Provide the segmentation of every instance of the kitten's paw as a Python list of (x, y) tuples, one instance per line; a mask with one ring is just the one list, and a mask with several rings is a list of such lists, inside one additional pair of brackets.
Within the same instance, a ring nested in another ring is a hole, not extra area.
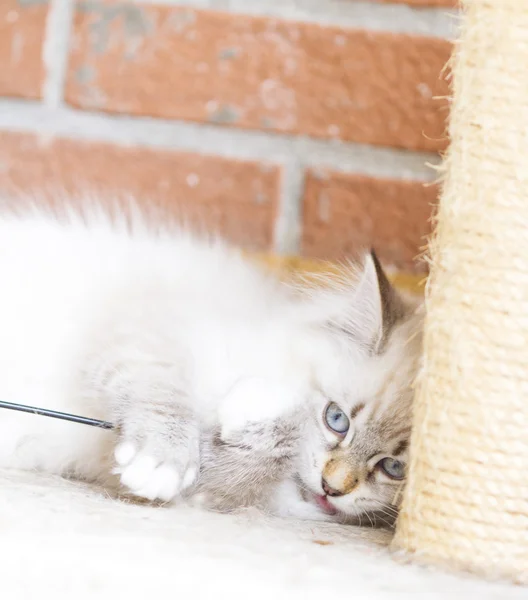
[(155, 454), (144, 449), (140, 449), (133, 443), (129, 441), (124, 441), (117, 446), (114, 454), (117, 465), (114, 472), (120, 475), (121, 484), (136, 496), (150, 500), (171, 501), (196, 482), (199, 470), (198, 450), (192, 451), (188, 448), (172, 457), (159, 453)]
[(299, 405), (301, 394), (294, 386), (268, 380), (256, 378), (239, 381), (223, 400), (219, 408), (218, 416), (221, 427), (221, 435), (224, 440), (235, 431), (244, 429), (248, 424), (259, 423), (273, 420), (292, 411)]

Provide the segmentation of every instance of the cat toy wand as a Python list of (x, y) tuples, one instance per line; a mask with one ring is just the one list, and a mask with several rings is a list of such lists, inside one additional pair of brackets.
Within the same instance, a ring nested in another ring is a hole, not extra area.
[(11, 410), (55, 418), (109, 430), (114, 429), (114, 425), (110, 422), (61, 412), (19, 404), (2, 401), (0, 401), (0, 408), (3, 408)]

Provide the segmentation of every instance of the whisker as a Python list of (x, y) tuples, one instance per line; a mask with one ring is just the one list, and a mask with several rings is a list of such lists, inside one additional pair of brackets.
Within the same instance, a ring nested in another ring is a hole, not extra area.
[(394, 517), (397, 517), (399, 513), (399, 511), (398, 510), (391, 507), (384, 505), (386, 506), (381, 505), (380, 508), (382, 510), (386, 513), (384, 514), (390, 515)]
[(387, 521), (381, 517), (382, 516), (378, 514), (377, 517), (380, 520), (385, 524), (388, 528), (393, 529), (394, 525), (392, 522)]
[(378, 506), (384, 509), (391, 511), (396, 514), (399, 512), (397, 507), (391, 504), (387, 504), (379, 500), (375, 499), (370, 499), (370, 501), (374, 503)]
[(368, 519), (370, 523), (372, 529), (374, 529), (374, 523), (368, 512), (366, 513), (365, 514), (365, 515)]

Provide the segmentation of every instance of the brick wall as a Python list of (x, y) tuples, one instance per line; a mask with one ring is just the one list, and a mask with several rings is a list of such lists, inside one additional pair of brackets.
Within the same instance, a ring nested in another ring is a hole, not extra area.
[(441, 72), (450, 54), (454, 0), (167, 0), (158, 3), (99, 0), (2, 0), (0, 7), (0, 191), (37, 191), (42, 198), (56, 194), (58, 189), (108, 194), (131, 194), (145, 202), (155, 202), (195, 222), (223, 231), (231, 240), (249, 249), (337, 260), (366, 244), (375, 246), (384, 261), (402, 270), (423, 269), (412, 262), (423, 242), (436, 192), (432, 168), (446, 143), (444, 136), (447, 84)]

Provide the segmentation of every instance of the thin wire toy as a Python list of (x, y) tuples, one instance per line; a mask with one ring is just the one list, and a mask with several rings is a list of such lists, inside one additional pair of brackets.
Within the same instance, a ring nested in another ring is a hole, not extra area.
[(0, 401), (0, 408), (4, 408), (17, 411), (55, 418), (87, 425), (109, 430), (114, 428), (114, 424), (106, 421), (70, 414), (51, 410), (19, 404), (2, 401)]

